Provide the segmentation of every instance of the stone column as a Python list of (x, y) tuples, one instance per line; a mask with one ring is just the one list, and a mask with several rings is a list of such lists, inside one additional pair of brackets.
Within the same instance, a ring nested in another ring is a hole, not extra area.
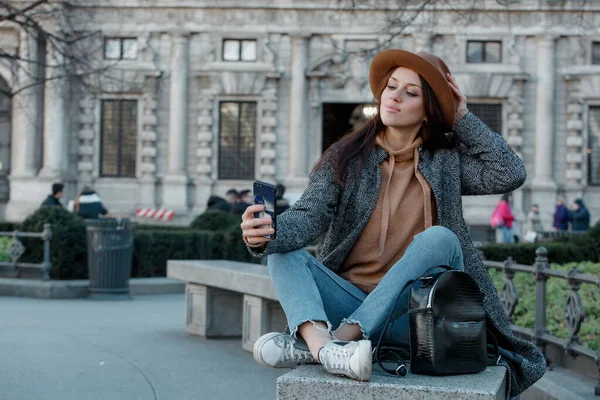
[(553, 178), (554, 129), (554, 109), (553, 105), (555, 97), (555, 68), (554, 57), (555, 47), (554, 38), (550, 36), (540, 36), (537, 40), (537, 72), (535, 122), (535, 156), (534, 173), (531, 185), (531, 202), (540, 205), (543, 226), (551, 230), (551, 220), (550, 216), (554, 208), (557, 186)]
[(40, 66), (38, 57), (39, 45), (38, 38), (24, 31), (20, 33), (19, 56), (23, 61), (17, 61), (17, 82), (13, 89), (20, 90), (12, 99), (12, 126), (11, 173), (9, 178), (10, 196), (4, 214), (7, 221), (21, 221), (39, 207), (40, 201), (48, 195), (50, 188), (45, 184), (39, 182), (36, 177), (40, 165), (43, 104), (42, 89), (40, 75)]
[(289, 125), (289, 160), (288, 175), (286, 181), (291, 189), (304, 189), (308, 181), (309, 168), (308, 167), (308, 161), (307, 114), (308, 105), (307, 102), (307, 82), (306, 71), (308, 59), (308, 36), (295, 35), (291, 37), (292, 45), (291, 86), (290, 90)]
[(26, 88), (14, 96), (12, 103), (12, 142), (13, 150), (12, 155), (11, 177), (33, 177), (37, 174), (36, 156), (39, 152), (37, 139), (41, 126), (42, 111), (41, 106), (41, 89), (35, 82), (39, 82), (38, 45), (38, 38), (21, 31), (19, 49), (19, 55), (24, 61), (19, 63), (17, 88)]
[(66, 160), (68, 153), (65, 126), (65, 87), (68, 83), (68, 79), (66, 79), (62, 54), (52, 47), (48, 48), (46, 59), (44, 106), (43, 145), (43, 166), (39, 174), (40, 177), (52, 179), (60, 178), (65, 170)]
[(171, 63), (169, 119), (167, 166), (164, 182), (163, 207), (174, 209), (177, 213), (187, 212), (187, 188), (188, 180), (186, 163), (187, 157), (188, 98), (188, 53), (189, 49), (188, 36), (183, 34), (173, 34), (171, 39)]
[(553, 168), (552, 164), (554, 147), (554, 110), (553, 106), (555, 97), (555, 87), (554, 38), (550, 36), (542, 36), (538, 37), (537, 50), (537, 74), (536, 97), (535, 136), (536, 140), (535, 153), (535, 166), (532, 184), (534, 188), (553, 190), (557, 188), (552, 176)]

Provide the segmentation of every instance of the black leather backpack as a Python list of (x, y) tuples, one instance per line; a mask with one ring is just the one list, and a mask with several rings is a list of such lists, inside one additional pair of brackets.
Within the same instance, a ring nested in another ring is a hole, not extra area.
[(404, 360), (408, 358), (411, 373), (430, 375), (446, 375), (475, 373), (483, 371), (489, 363), (487, 345), (486, 314), (483, 303), (483, 295), (478, 286), (468, 273), (457, 271), (445, 266), (431, 268), (424, 276), (407, 284), (403, 290), (410, 286), (408, 310), (410, 337), (410, 349), (405, 349), (395, 346), (388, 346), (381, 343), (392, 317), (393, 309), (388, 317), (384, 331), (374, 351), (375, 360), (385, 371), (402, 376), (406, 375), (408, 369)]

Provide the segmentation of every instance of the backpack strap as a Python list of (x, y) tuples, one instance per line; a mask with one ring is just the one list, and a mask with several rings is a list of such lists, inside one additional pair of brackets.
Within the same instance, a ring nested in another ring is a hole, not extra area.
[[(385, 323), (384, 328), (373, 351), (373, 355), (377, 363), (382, 369), (390, 374), (404, 377), (408, 372), (408, 368), (404, 359), (410, 359), (410, 350), (400, 346), (382, 345), (382, 341), (387, 331), (392, 318), (397, 304), (403, 292), (417, 280), (411, 280), (407, 282), (399, 293), (389, 313)], [(428, 269), (419, 279), (429, 279), (434, 272), (440, 268), (443, 268), (447, 270), (452, 270), (452, 267), (441, 265)], [(396, 363), (395, 368), (389, 368), (382, 364), (385, 363)]]

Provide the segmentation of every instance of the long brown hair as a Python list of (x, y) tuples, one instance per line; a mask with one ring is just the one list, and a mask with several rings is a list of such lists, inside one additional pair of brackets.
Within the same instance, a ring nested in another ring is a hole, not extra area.
[[(356, 159), (361, 167), (364, 164), (368, 156), (374, 149), (376, 136), (386, 128), (378, 112), (374, 117), (352, 132), (344, 136), (337, 142), (328, 148), (313, 168), (313, 172), (321, 168), (326, 159), (331, 162), (335, 169), (334, 177), (338, 185), (343, 186), (346, 182), (346, 171), (351, 160)], [(444, 126), (441, 110), (437, 100), (429, 84), (419, 75), (421, 83), (425, 113), (427, 117), (427, 121), (421, 128), (418, 135), (423, 138), (423, 147), (432, 153), (443, 148), (452, 148), (455, 144), (454, 140), (445, 135), (447, 130)], [(382, 93), (391, 75), (395, 69), (391, 69), (381, 83), (377, 93)]]

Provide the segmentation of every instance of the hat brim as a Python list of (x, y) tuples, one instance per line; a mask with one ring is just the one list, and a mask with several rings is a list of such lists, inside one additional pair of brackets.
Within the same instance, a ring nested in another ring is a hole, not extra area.
[(380, 52), (373, 60), (370, 68), (369, 77), (371, 90), (375, 98), (380, 102), (382, 81), (390, 71), (398, 67), (406, 67), (418, 73), (429, 85), (432, 89), (440, 107), (442, 113), (442, 117), (447, 129), (451, 130), (454, 124), (455, 105), (454, 96), (446, 78), (439, 69), (427, 60), (413, 53), (402, 50), (393, 49)]

